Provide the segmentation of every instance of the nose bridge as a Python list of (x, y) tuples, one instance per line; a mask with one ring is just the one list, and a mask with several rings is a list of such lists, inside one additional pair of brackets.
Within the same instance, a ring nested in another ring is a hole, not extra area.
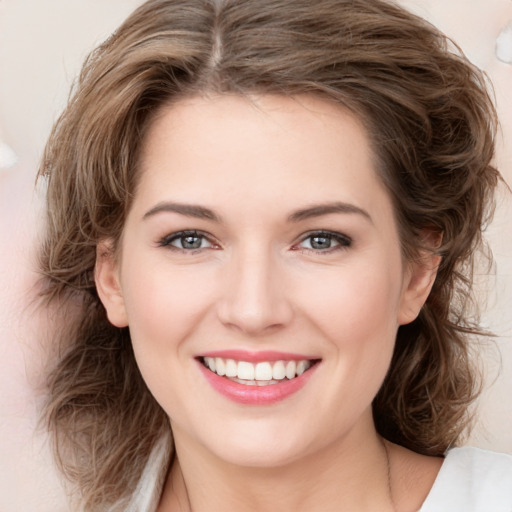
[(270, 328), (274, 328), (285, 325), (291, 319), (291, 306), (288, 301), (283, 286), (283, 270), (282, 265), (277, 256), (270, 248), (258, 243), (244, 245), (235, 251), (226, 269), (226, 277), (224, 293), (219, 310), (221, 321), (246, 333), (255, 334), (266, 331)]

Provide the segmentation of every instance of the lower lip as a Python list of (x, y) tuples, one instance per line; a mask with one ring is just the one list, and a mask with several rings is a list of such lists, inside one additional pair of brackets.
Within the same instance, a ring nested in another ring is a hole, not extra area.
[(218, 392), (229, 399), (235, 402), (248, 405), (271, 405), (282, 401), (299, 391), (308, 381), (318, 365), (319, 364), (315, 364), (300, 376), (274, 384), (263, 386), (241, 384), (233, 381), (228, 378), (220, 376), (206, 368), (200, 361), (198, 361), (199, 367), (209, 384)]

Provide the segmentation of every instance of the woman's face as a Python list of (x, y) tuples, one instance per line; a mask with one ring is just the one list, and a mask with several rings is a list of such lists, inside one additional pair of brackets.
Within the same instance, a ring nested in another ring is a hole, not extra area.
[(147, 385), (170, 418), (177, 446), (187, 446), (237, 464), (264, 466), (283, 464), (345, 442), (360, 443), (372, 428), (371, 404), (388, 370), (398, 326), (414, 319), (426, 296), (431, 276), (403, 263), (391, 200), (376, 174), (373, 157), (365, 131), (353, 115), (320, 99), (307, 98), (219, 96), (184, 100), (161, 111), (149, 131), (142, 156), (140, 182), (125, 227), (118, 258), (100, 258), (97, 267), (98, 287), (112, 323), (130, 328), (136, 359)]

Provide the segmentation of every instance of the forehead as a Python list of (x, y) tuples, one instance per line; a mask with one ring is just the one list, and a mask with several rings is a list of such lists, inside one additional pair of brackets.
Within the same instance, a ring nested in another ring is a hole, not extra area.
[(245, 209), (256, 203), (271, 206), (275, 210), (278, 206), (293, 208), (309, 203), (333, 201), (346, 201), (362, 208), (379, 208), (390, 200), (375, 170), (374, 155), (366, 132), (361, 122), (348, 110), (325, 100), (306, 96), (292, 98), (276, 96), (216, 96), (187, 98), (161, 109), (148, 130), (141, 158), (141, 176), (137, 194), (156, 201), (166, 195), (174, 200), (200, 203), (209, 206), (213, 202), (223, 209), (235, 204), (245, 205)]

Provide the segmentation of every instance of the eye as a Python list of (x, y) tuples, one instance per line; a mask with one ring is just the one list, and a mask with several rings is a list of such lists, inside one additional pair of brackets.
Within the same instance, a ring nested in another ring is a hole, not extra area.
[(319, 252), (330, 252), (336, 250), (345, 249), (351, 245), (352, 241), (349, 237), (340, 233), (323, 231), (308, 233), (296, 247), (303, 250)]
[(191, 231), (181, 231), (168, 235), (161, 240), (160, 239), (159, 246), (168, 247), (179, 250), (186, 251), (191, 251), (217, 247), (205, 235), (192, 229)]

